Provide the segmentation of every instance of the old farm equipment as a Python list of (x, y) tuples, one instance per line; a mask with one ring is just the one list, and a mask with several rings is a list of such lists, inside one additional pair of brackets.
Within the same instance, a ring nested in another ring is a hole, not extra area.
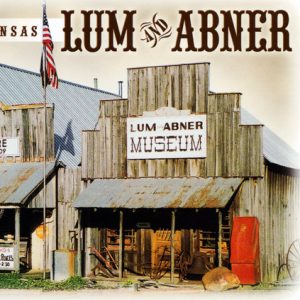
[(211, 263), (209, 256), (204, 253), (195, 253), (191, 257), (188, 253), (182, 252), (179, 259), (179, 268), (180, 280), (184, 279), (189, 275), (203, 275), (207, 272), (213, 268), (213, 263)]
[[(213, 268), (213, 264), (211, 263), (209, 258), (206, 254), (202, 253), (196, 253), (192, 256), (184, 251), (179, 252), (175, 250), (175, 270), (179, 271), (179, 276), (180, 280), (185, 279), (189, 275), (203, 275), (207, 272)], [(171, 264), (170, 259), (170, 255), (171, 251), (169, 246), (165, 246), (157, 250), (161, 253), (158, 257), (157, 263), (149, 266), (144, 266), (145, 274), (155, 281), (163, 277), (170, 269)]]
[[(164, 229), (153, 231), (144, 229), (137, 234), (130, 231), (124, 232), (124, 264), (126, 269), (131, 272), (149, 277), (153, 280), (157, 280), (162, 278), (169, 272), (171, 272), (171, 231)], [(179, 274), (179, 279), (184, 279), (191, 275), (203, 275), (215, 266), (216, 259), (216, 233), (212, 231), (197, 230), (192, 232), (188, 230), (184, 232), (180, 230), (176, 230), (173, 237), (174, 251), (174, 271)], [(91, 270), (94, 274), (98, 271), (107, 277), (117, 276), (119, 256), (119, 238), (117, 230), (106, 230), (105, 239), (107, 247), (102, 246), (100, 252), (94, 248), (91, 248), (91, 254), (97, 258), (98, 264)], [(222, 259), (227, 255), (222, 251)], [(223, 250), (227, 253), (227, 248)]]
[(289, 248), (286, 255), (286, 259), (284, 263), (280, 265), (277, 275), (277, 280), (279, 281), (282, 277), (283, 275), (283, 279), (287, 274), (292, 280), (299, 281), (300, 279), (300, 239), (298, 239), (293, 242), (292, 243)]
[[(143, 265), (144, 275), (149, 276), (151, 279), (156, 280), (162, 278), (171, 268), (171, 230), (160, 229), (162, 230), (158, 230), (151, 235), (151, 260)], [(174, 243), (175, 265), (175, 269), (178, 269), (179, 259), (181, 251), (181, 242), (180, 244), (181, 236), (181, 231), (176, 231), (174, 235)]]
[[(176, 231), (174, 238), (174, 249), (175, 255), (174, 259), (175, 271), (177, 271), (181, 280), (185, 278), (189, 275), (202, 275), (209, 271), (213, 266), (212, 259), (214, 254), (205, 253), (208, 251), (215, 251), (212, 249), (202, 249), (204, 252), (194, 252), (190, 255), (190, 251), (186, 251), (182, 249), (181, 240), (182, 236), (180, 231)], [(152, 257), (151, 262), (143, 266), (144, 274), (155, 280), (162, 278), (171, 268), (171, 259), (170, 230), (157, 230), (152, 239)]]
[(300, 239), (298, 239), (294, 241), (290, 246), (287, 253), (286, 262), (288, 272), (291, 279), (296, 280), (300, 280)]
[[(99, 251), (94, 247), (90, 247), (90, 254), (94, 255), (98, 260), (99, 261), (97, 265), (91, 270), (94, 276), (95, 275), (96, 275), (97, 270), (98, 270), (105, 276), (110, 278), (116, 276), (118, 276), (118, 269), (116, 264), (111, 254), (108, 249), (104, 246), (105, 252), (106, 253), (102, 253)], [(107, 259), (103, 256), (107, 256), (110, 258), (108, 259)]]
[[(170, 261), (170, 256), (171, 252), (170, 247), (166, 246), (162, 246), (157, 249), (157, 253), (155, 254), (157, 257), (156, 261), (154, 264), (144, 265), (144, 275), (149, 276), (152, 280), (157, 280), (163, 277), (170, 269), (171, 264)], [(175, 257), (178, 257), (178, 254), (175, 254)]]

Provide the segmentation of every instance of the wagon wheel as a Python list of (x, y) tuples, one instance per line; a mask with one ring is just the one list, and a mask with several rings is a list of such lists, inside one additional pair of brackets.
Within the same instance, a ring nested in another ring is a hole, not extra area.
[(289, 248), (287, 253), (286, 262), (287, 268), (289, 275), (292, 280), (299, 280), (300, 278), (300, 239), (298, 239), (293, 242)]

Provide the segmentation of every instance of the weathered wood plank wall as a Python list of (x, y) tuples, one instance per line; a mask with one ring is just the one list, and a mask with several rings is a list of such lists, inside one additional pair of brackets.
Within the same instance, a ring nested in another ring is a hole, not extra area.
[[(49, 208), (56, 208), (56, 174), (53, 174), (52, 178), (47, 181), (46, 188), (46, 207)], [(29, 198), (27, 203), (25, 205), (26, 208), (37, 208), (41, 209), (44, 207), (43, 196), (43, 186), (41, 186), (39, 190), (35, 196)]]
[(192, 113), (205, 113), (207, 110), (207, 101), (209, 78), (209, 63), (204, 63), (200, 64), (192, 64), (152, 67), (138, 68), (128, 69), (128, 86), (129, 112), (131, 116), (140, 116), (145, 111), (152, 111), (165, 106), (173, 107), (179, 110), (186, 109), (190, 109)]
[[(47, 266), (50, 268), (48, 256), (50, 256), (53, 250), (62, 249), (68, 249), (75, 250), (77, 245), (77, 227), (78, 215), (72, 204), (81, 191), (88, 185), (81, 180), (81, 167), (72, 169), (68, 168), (59, 168), (56, 175), (47, 183), (47, 203), (46, 207), (53, 209), (52, 212), (51, 218), (47, 219), (50, 234), (47, 243)], [(33, 242), (35, 246), (31, 255), (35, 256), (33, 265), (42, 270), (43, 264), (42, 245), (40, 240), (36, 238), (36, 234), (35, 231), (32, 235)], [(30, 201), (26, 208), (43, 208), (42, 191)]]
[(82, 178), (88, 179), (99, 178), (121, 178), (126, 177), (126, 119), (128, 115), (128, 100), (113, 100), (111, 101), (103, 101), (100, 110), (100, 116), (98, 124), (99, 130), (93, 131), (82, 131)]
[(131, 178), (148, 177), (211, 177), (220, 176), (225, 177), (248, 176), (263, 176), (262, 131), (261, 125), (240, 125), (240, 94), (231, 93), (227, 94), (213, 94), (208, 96), (207, 129), (207, 157), (200, 159), (167, 159), (145, 160), (126, 160), (126, 118), (128, 114), (128, 100), (118, 100), (102, 102), (98, 131), (83, 131), (82, 136), (82, 179), (107, 178), (122, 178), (127, 177)]
[[(36, 162), (43, 161), (44, 129), (44, 111), (42, 105), (31, 105), (31, 108), (25, 108), (21, 106), (11, 106), (6, 109), (0, 109), (0, 137), (20, 137), (20, 157), (10, 157), (0, 158), (0, 162), (13, 162), (17, 161), (24, 162)], [(46, 123), (47, 128), (46, 155), (48, 161), (54, 161), (54, 138), (53, 115), (54, 111), (52, 106), (47, 107), (47, 119)]]
[[(50, 250), (63, 249), (68, 249), (75, 250), (77, 246), (77, 239), (78, 237), (77, 232), (78, 212), (73, 206), (73, 202), (79, 194), (89, 183), (81, 181), (81, 167), (77, 168), (59, 168), (56, 175), (47, 183), (47, 203), (46, 207), (53, 209), (51, 219), (48, 220), (51, 243), (51, 245), (46, 245), (50, 248), (48, 255), (52, 254)], [(26, 208), (43, 208), (42, 191), (31, 200)], [(40, 258), (35, 259), (37, 266), (42, 270), (42, 259), (41, 245), (34, 250), (33, 255), (40, 255)], [(91, 240), (91, 233), (92, 229), (86, 229), (87, 243)], [(90, 262), (89, 257), (89, 252), (86, 246), (86, 258), (87, 263)], [(94, 244), (94, 240), (88, 245), (98, 246), (98, 244)], [(93, 264), (88, 266), (95, 266), (95, 261), (92, 259)], [(93, 235), (99, 236), (98, 230), (94, 231), (98, 233)], [(35, 238), (35, 233), (31, 235)]]
[(264, 178), (245, 180), (233, 202), (233, 210), (235, 215), (240, 216), (257, 216), (260, 222), (260, 249), (262, 280), (264, 282), (273, 282), (277, 280), (277, 274), (280, 264), (284, 263), (289, 246), (295, 239), (300, 238), (299, 230), (300, 226), (299, 214), (300, 210), (300, 178), (279, 173), (266, 166)]
[(101, 229), (93, 227), (94, 228), (88, 227), (86, 227), (84, 233), (86, 238), (85, 239), (84, 249), (85, 261), (84, 263), (85, 267), (85, 272), (86, 276), (90, 274), (92, 269), (93, 268), (97, 265), (99, 261), (98, 260), (94, 255), (91, 255), (90, 247), (94, 247), (99, 250), (100, 250), (100, 239)]
[(79, 194), (85, 187), (85, 183), (81, 179), (81, 167), (72, 169), (68, 168), (60, 168), (58, 171), (57, 194), (57, 199), (58, 203), (57, 210), (57, 241), (58, 249), (74, 249), (76, 244), (76, 239), (77, 221), (78, 219), (77, 212), (73, 206), (73, 202)]

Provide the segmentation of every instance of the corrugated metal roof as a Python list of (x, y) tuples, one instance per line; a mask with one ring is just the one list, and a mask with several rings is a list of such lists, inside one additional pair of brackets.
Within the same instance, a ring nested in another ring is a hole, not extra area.
[[(277, 165), (289, 168), (296, 169), (300, 169), (300, 155), (295, 151), (285, 142), (267, 127), (265, 125), (263, 128), (263, 152), (264, 156), (268, 161)], [(242, 108), (241, 113), (241, 124), (261, 124), (261, 122), (248, 112)]]
[[(7, 163), (3, 164), (0, 164), (0, 205), (22, 205), (33, 190), (39, 186), (43, 181), (43, 163)], [(56, 165), (54, 161), (50, 163), (47, 163), (46, 172), (47, 176), (53, 171)]]
[(83, 191), (74, 202), (74, 207), (79, 208), (86, 208), (90, 207), (95, 208), (219, 208), (224, 207), (242, 182), (243, 178), (141, 178), (137, 179), (106, 179), (96, 180)]
[[(78, 166), (81, 160), (81, 131), (85, 129), (93, 129), (98, 119), (99, 113), (99, 100), (114, 99), (119, 97), (111, 93), (62, 80), (59, 80), (59, 87), (57, 90), (50, 88), (47, 89), (47, 102), (55, 105), (54, 123), (55, 143), (55, 149), (58, 160), (62, 161), (65, 165), (71, 167)], [(0, 102), (9, 105), (20, 104), (43, 103), (43, 98), (40, 75), (36, 73), (5, 65), (0, 63)]]

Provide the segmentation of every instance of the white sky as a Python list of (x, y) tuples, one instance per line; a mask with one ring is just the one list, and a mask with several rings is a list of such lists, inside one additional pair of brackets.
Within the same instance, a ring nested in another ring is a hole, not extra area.
[[(107, 9), (116, 10), (121, 16), (123, 9), (137, 10), (135, 21), (135, 44), (138, 52), (106, 52), (102, 50), (96, 53), (80, 52), (73, 53), (60, 51), (63, 43), (55, 43), (55, 50), (54, 55), (59, 77), (63, 79), (87, 85), (93, 86), (93, 78), (97, 77), (99, 81), (99, 88), (117, 93), (118, 89), (117, 82), (123, 79), (126, 93), (128, 67), (196, 62), (210, 62), (210, 90), (217, 92), (242, 92), (242, 106), (254, 115), (299, 152), (300, 146), (299, 130), (300, 100), (298, 96), (300, 92), (299, 76), (300, 72), (300, 33), (300, 3), (296, 0), (275, 1), (271, 0), (230, 0), (226, 1), (218, 0), (187, 1), (173, 0), (132, 1), (68, 0), (47, 0), (47, 18), (62, 18), (61, 10), (74, 10), (76, 16), (74, 20), (75, 37), (80, 36), (81, 19), (80, 10), (84, 9), (103, 10)], [(289, 27), (292, 52), (247, 53), (244, 51), (239, 53), (215, 51), (211, 53), (203, 52), (171, 52), (170, 49), (174, 46), (176, 29), (179, 23), (178, 9), (193, 10), (193, 25), (195, 29), (195, 45), (199, 47), (196, 34), (200, 26), (197, 10), (213, 9), (217, 11), (233, 9), (242, 10), (250, 9), (273, 10), (284, 9), (289, 13), (290, 21)], [(40, 60), (41, 44), (32, 42), (24, 43), (10, 43), (0, 42), (0, 62), (14, 66), (38, 72)], [(173, 32), (172, 37), (160, 41), (157, 47), (151, 49), (149, 45), (140, 40), (139, 26), (142, 22), (149, 21), (156, 12), (172, 26)], [(0, 18), (41, 18), (41, 0), (0, 0)], [(106, 32), (104, 29), (103, 33), (105, 41)]]

